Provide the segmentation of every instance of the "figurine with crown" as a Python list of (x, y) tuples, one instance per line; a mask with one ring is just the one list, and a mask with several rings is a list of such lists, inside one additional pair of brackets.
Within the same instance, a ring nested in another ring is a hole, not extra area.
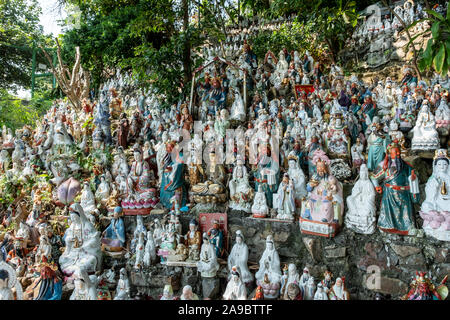
[(332, 123), (331, 121), (330, 126), (325, 138), (325, 146), (330, 155), (331, 159), (338, 158), (344, 159), (346, 160), (350, 159), (350, 144), (351, 146), (350, 138), (350, 134), (348, 129), (344, 122), (344, 120), (341, 112), (337, 112), (333, 114)]
[(449, 276), (444, 277), (439, 286), (435, 286), (425, 272), (416, 272), (416, 277), (412, 281), (410, 285), (410, 291), (406, 295), (401, 298), (401, 300), (445, 300), (448, 295), (448, 288), (445, 284)]
[(421, 207), (420, 215), (424, 219), (423, 228), (426, 235), (442, 241), (450, 241), (450, 160), (445, 149), (436, 150), (433, 162), (433, 175), (429, 178), (425, 188), (426, 197)]
[(415, 227), (414, 210), (413, 203), (419, 202), (419, 190), (418, 179), (412, 166), (401, 158), (401, 148), (395, 140), (394, 142), (388, 145), (385, 159), (379, 171), (371, 175), (371, 179), (375, 186), (378, 193), (382, 193), (382, 199), (378, 223), (378, 227), (382, 232), (393, 233), (403, 235), (417, 235), (417, 230)]
[(318, 149), (314, 152), (313, 162), (317, 169), (317, 171), (312, 177), (307, 185), (308, 197), (302, 202), (302, 206), (300, 219), (300, 228), (302, 233), (322, 236), (327, 237), (334, 237), (336, 233), (343, 221), (344, 206), (343, 195), (343, 189), (342, 184), (330, 173), (330, 161), (323, 150)]

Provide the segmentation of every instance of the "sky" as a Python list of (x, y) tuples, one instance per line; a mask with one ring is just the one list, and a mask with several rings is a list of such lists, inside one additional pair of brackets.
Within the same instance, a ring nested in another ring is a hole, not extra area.
[(58, 24), (57, 21), (65, 18), (66, 16), (64, 9), (60, 11), (57, 7), (57, 2), (53, 0), (38, 0), (42, 8), (42, 13), (40, 17), (40, 22), (43, 27), (46, 34), (52, 34), (56, 37), (61, 32), (61, 28)]
[[(42, 9), (42, 13), (40, 16), (40, 24), (43, 26), (45, 34), (51, 34), (56, 38), (61, 32), (61, 28), (58, 24), (57, 21), (65, 18), (66, 16), (64, 10), (59, 11), (57, 7), (57, 2), (53, 0), (38, 0)], [(31, 90), (18, 89), (17, 96), (24, 99), (31, 99)]]

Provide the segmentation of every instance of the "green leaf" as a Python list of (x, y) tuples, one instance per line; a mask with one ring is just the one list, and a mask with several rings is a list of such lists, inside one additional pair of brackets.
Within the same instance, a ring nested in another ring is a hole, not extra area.
[(426, 61), (425, 63), (425, 59), (421, 59), (420, 61), (419, 59), (418, 65), (419, 71), (422, 72), (426, 70), (427, 66)]
[(437, 19), (441, 21), (445, 20), (443, 16), (442, 15), (438, 13), (433, 10), (425, 10), (427, 13), (432, 15), (437, 18)]
[(434, 59), (434, 66), (435, 70), (439, 73), (441, 73), (445, 59), (445, 47), (443, 43)]
[(407, 27), (408, 30), (412, 28), (417, 25), (417, 24), (422, 22), (426, 20), (427, 19), (422, 18), (424, 19), (417, 20)]
[(430, 66), (432, 62), (433, 56), (432, 52), (432, 48), (433, 40), (429, 38), (426, 49), (423, 55), (424, 60), (427, 66)]
[(433, 24), (431, 28), (432, 36), (432, 37), (436, 39), (438, 38), (439, 34), (439, 32), (440, 22), (436, 22), (434, 23)]

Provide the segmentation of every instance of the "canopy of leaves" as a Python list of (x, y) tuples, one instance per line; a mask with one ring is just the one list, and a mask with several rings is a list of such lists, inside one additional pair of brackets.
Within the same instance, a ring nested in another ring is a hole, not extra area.
[[(39, 24), (39, 17), (41, 10), (38, 4), (37, 0), (0, 0), (0, 88), (16, 90), (19, 87), (30, 88), (31, 80), (32, 58), (32, 49), (34, 40), (45, 44), (49, 39), (44, 36), (43, 29)], [(43, 56), (38, 55), (38, 62), (44, 62)]]

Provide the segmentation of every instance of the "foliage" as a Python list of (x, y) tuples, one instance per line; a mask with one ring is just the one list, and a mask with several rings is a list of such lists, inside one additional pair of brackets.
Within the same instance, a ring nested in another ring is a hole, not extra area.
[(0, 124), (1, 126), (5, 125), (13, 130), (21, 128), (25, 125), (35, 126), (35, 121), (49, 109), (52, 104), (52, 99), (55, 97), (49, 92), (36, 92), (35, 96), (29, 101), (19, 99), (9, 93), (4, 89), (0, 89)]
[[(32, 59), (32, 50), (33, 42), (48, 43), (49, 39), (44, 36), (43, 29), (39, 24), (39, 17), (41, 10), (37, 0), (0, 0), (0, 88), (4, 89), (15, 90), (19, 87), (30, 88), (31, 81)], [(44, 63), (44, 59), (41, 55), (37, 55), (38, 62)]]
[(271, 32), (272, 31), (262, 32), (257, 35), (250, 38), (250, 43), (252, 44), (252, 48), (258, 58), (263, 59), (266, 53), (269, 49), (277, 55), (282, 49), (286, 48), (289, 52), (297, 50), (302, 55), (307, 49), (314, 57), (321, 57), (324, 53), (324, 48), (316, 43), (316, 36), (312, 24), (300, 22), (297, 19), (290, 25), (283, 24), (278, 30)]
[(450, 68), (450, 5), (447, 10), (446, 17), (432, 10), (426, 10), (428, 17), (415, 22), (408, 27), (410, 29), (420, 22), (427, 21), (430, 27), (426, 30), (413, 37), (410, 42), (413, 42), (419, 36), (427, 37), (431, 35), (431, 37), (428, 41), (425, 50), (422, 47), (419, 54), (418, 69), (422, 72), (429, 69), (433, 69), (442, 76), (446, 76)]

